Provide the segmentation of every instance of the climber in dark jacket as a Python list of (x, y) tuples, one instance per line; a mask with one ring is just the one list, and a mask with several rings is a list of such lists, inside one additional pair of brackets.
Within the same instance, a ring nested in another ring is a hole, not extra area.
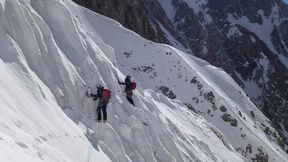
[(126, 97), (129, 103), (130, 103), (134, 106), (135, 106), (134, 102), (132, 98), (133, 92), (131, 87), (132, 83), (130, 79), (131, 79), (131, 76), (129, 75), (127, 75), (125, 79), (125, 82), (124, 83), (119, 81), (118, 79), (118, 83), (120, 83), (118, 84), (125, 85), (125, 89), (124, 92), (126, 93)]
[(102, 120), (101, 111), (102, 109), (103, 115), (103, 122), (106, 122), (107, 120), (107, 110), (106, 112), (107, 105), (108, 103), (103, 100), (102, 94), (104, 87), (101, 85), (99, 84), (95, 87), (97, 87), (97, 94), (91, 94), (91, 97), (94, 97), (93, 101), (94, 99), (94, 101), (99, 99), (98, 105), (96, 111), (98, 115), (97, 116), (97, 120), (95, 121), (100, 122)]

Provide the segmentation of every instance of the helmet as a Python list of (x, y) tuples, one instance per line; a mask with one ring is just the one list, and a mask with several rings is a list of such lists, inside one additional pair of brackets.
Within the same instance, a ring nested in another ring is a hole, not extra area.
[(131, 76), (129, 74), (125, 77), (128, 79), (131, 79)]
[(101, 84), (97, 84), (96, 87), (98, 89), (102, 88), (102, 85)]

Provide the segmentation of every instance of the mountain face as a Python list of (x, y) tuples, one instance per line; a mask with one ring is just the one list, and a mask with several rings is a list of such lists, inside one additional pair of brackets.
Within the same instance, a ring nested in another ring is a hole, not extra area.
[[(241, 88), (227, 73), (196, 57), (165, 44), (158, 44), (146, 39), (123, 27), (115, 21), (81, 7), (69, 0), (0, 0), (0, 101), (1, 105), (0, 130), (0, 161), (10, 162), (37, 161), (66, 161), (71, 162), (94, 161), (119, 161), (124, 162), (137, 161), (161, 161), (165, 162), (184, 161), (240, 161), (287, 161), (288, 156), (285, 152), (287, 145), (268, 119), (257, 108)], [(88, 91), (96, 92), (97, 82), (110, 89), (112, 93), (112, 97), (108, 106), (108, 123), (95, 123), (95, 108), (98, 103), (87, 96)], [(138, 84), (133, 96), (136, 106), (132, 106), (127, 100), (122, 87), (118, 84), (117, 79), (123, 80), (127, 72), (131, 74)], [(156, 91), (149, 87), (157, 87)]]
[[(169, 41), (165, 35), (163, 31), (159, 26), (155, 26), (153, 19), (151, 19), (151, 11), (159, 12), (157, 16), (159, 15), (159, 18), (162, 22), (163, 18), (167, 29), (167, 23), (169, 23), (170, 30), (173, 30), (174, 26), (166, 16), (166, 15), (160, 4), (153, 1), (149, 2), (151, 5), (147, 6), (147, 1), (137, 0), (121, 0), (123, 1), (115, 0), (73, 0), (77, 3), (101, 14), (107, 16), (116, 20), (122, 24), (127, 28), (134, 31), (147, 39), (152, 40), (156, 42), (169, 43)], [(175, 33), (174, 37), (177, 37), (177, 31)], [(150, 7), (154, 7), (152, 11)]]
[[(258, 107), (273, 123), (284, 135), (287, 134), (288, 126), (288, 93), (287, 89), (288, 85), (288, 5), (280, 0), (240, 0), (222, 0), (218, 1), (198, 0), (151, 0), (147, 1), (133, 0), (126, 0), (122, 1), (114, 0), (107, 0), (105, 3), (100, 0), (74, 0), (78, 3), (95, 11), (110, 17), (118, 21), (126, 27), (138, 33), (146, 38), (157, 42), (169, 44), (179, 49), (187, 52), (206, 60), (213, 65), (223, 68), (243, 88), (247, 94)], [(156, 90), (158, 87), (149, 87)]]

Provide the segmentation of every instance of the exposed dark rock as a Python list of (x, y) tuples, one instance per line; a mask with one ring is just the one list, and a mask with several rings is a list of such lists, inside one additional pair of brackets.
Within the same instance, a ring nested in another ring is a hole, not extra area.
[(254, 118), (255, 118), (255, 115), (253, 111), (250, 111), (251, 116)]
[(227, 110), (227, 108), (225, 106), (221, 106), (220, 109), (222, 112), (226, 112)]
[(218, 109), (217, 108), (215, 104), (215, 97), (212, 91), (211, 91), (207, 93), (204, 93), (204, 98), (213, 105), (212, 106), (212, 107), (214, 111)]
[(252, 151), (252, 145), (250, 144), (249, 143), (246, 147), (246, 153), (250, 153), (251, 155)]
[(229, 114), (227, 113), (225, 113), (221, 116), (222, 118), (225, 122), (228, 122), (232, 125), (230, 126), (237, 127), (237, 125), (238, 121)]
[(242, 118), (242, 114), (240, 110), (238, 113)]
[(191, 105), (193, 104), (188, 103), (184, 103), (187, 107), (187, 108), (195, 113), (197, 113), (196, 109)]
[(255, 153), (255, 157), (251, 158), (252, 162), (268, 162), (269, 161), (269, 157), (267, 153), (263, 152), (264, 151), (260, 148), (258, 148), (258, 151), (256, 155)]
[(162, 92), (162, 94), (171, 99), (176, 99), (176, 94), (171, 91), (168, 87), (164, 86), (160, 86), (158, 89)]

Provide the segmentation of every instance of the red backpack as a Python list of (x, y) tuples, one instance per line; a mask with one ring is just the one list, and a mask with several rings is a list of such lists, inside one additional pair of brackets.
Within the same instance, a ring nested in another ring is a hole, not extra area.
[(102, 92), (102, 99), (106, 102), (108, 102), (111, 97), (111, 92), (107, 89), (103, 89)]
[(131, 89), (134, 90), (135, 90), (137, 86), (136, 82), (133, 81), (131, 84)]

